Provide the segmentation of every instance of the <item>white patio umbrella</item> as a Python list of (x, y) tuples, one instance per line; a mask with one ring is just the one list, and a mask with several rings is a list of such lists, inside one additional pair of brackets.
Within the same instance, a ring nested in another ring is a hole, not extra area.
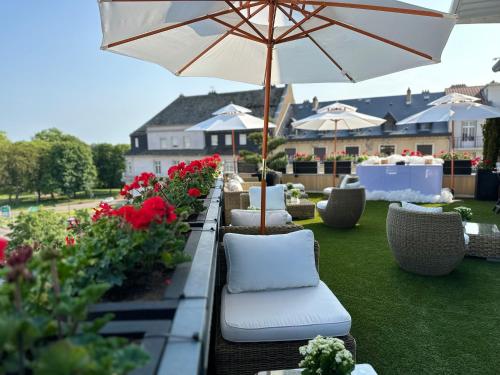
[[(264, 175), (266, 169), (268, 128), (271, 84), (288, 83), (336, 82), (355, 82), (415, 67), (439, 62), (441, 54), (456, 20), (454, 16), (394, 0), (344, 0), (340, 2), (329, 0), (253, 0), (245, 1), (223, 0), (99, 0), (103, 36), (102, 49), (156, 63), (180, 76), (207, 76), (264, 85), (264, 121), (262, 154)], [(263, 178), (261, 207), (265, 207), (265, 178)], [(265, 214), (262, 210), (260, 230), (264, 230)]]
[[(191, 127), (185, 130), (188, 131), (219, 132), (231, 130), (232, 136), (233, 166), (235, 171), (237, 170), (235, 137), (235, 131), (250, 130), (260, 130), (264, 128), (264, 120), (249, 114), (253, 111), (249, 109), (232, 103), (212, 113), (214, 116)], [(269, 123), (268, 128), (275, 128), (274, 124)]]
[(398, 122), (397, 125), (420, 123), (445, 122), (451, 121), (451, 139), (450, 143), (451, 161), (451, 188), (454, 189), (454, 135), (455, 121), (469, 121), (500, 117), (500, 109), (493, 107), (477, 103), (480, 99), (475, 97), (455, 93), (440, 98), (428, 104), (430, 108), (416, 114), (408, 117)]
[(316, 131), (334, 131), (334, 150), (333, 173), (333, 186), (336, 187), (336, 167), (337, 137), (337, 130), (353, 130), (376, 126), (383, 124), (387, 120), (377, 117), (371, 116), (357, 112), (357, 108), (337, 102), (331, 105), (319, 109), (316, 114), (310, 116), (292, 123), (294, 129)]

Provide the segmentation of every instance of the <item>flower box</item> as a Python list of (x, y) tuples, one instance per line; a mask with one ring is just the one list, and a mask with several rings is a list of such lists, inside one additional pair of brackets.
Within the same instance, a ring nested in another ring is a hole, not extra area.
[[(352, 161), (340, 160), (342, 161), (337, 161), (336, 171), (337, 175), (337, 176), (343, 174), (350, 174), (351, 172), (352, 165)], [(328, 161), (324, 162), (324, 173), (327, 174), (333, 174), (333, 161)]]
[(316, 161), (294, 161), (293, 164), (293, 173), (296, 174), (317, 174), (318, 172), (318, 162)]
[[(470, 175), (472, 172), (472, 165), (471, 160), (465, 159), (463, 160), (454, 160), (454, 174), (457, 175)], [(443, 170), (443, 174), (446, 175), (451, 175), (451, 160), (446, 160), (444, 161)]]
[(478, 169), (477, 171), (476, 180), (475, 199), (479, 200), (496, 201), (499, 197), (499, 184), (500, 174), (495, 173), (491, 170), (483, 169)]
[(258, 167), (257, 164), (250, 163), (241, 161), (238, 161), (237, 165), (238, 171), (238, 173), (255, 173), (258, 171)]

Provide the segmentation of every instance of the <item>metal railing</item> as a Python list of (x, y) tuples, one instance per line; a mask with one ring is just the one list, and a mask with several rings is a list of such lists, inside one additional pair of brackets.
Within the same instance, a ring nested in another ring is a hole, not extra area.
[(481, 136), (470, 136), (468, 137), (455, 137), (454, 141), (455, 149), (469, 149), (482, 148), (484, 143), (483, 137)]

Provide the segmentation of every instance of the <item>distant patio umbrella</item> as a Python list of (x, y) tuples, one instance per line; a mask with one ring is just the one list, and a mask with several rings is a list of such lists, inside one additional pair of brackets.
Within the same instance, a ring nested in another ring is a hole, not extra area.
[[(264, 128), (264, 123), (263, 119), (250, 115), (252, 111), (249, 109), (232, 103), (211, 114), (214, 116), (185, 130), (188, 131), (221, 132), (231, 130), (232, 136), (232, 141), (233, 163), (234, 171), (237, 171), (235, 136), (235, 131), (252, 130), (260, 130)], [(275, 128), (274, 124), (269, 123), (268, 128)]]
[(357, 108), (337, 102), (331, 105), (319, 109), (316, 114), (310, 116), (292, 123), (294, 129), (316, 131), (334, 131), (334, 149), (333, 172), (333, 186), (336, 187), (336, 172), (337, 134), (337, 130), (353, 130), (376, 126), (383, 124), (387, 120), (380, 118), (371, 116), (357, 112)]
[(450, 143), (451, 161), (451, 189), (454, 189), (454, 135), (455, 121), (469, 121), (487, 119), (500, 117), (500, 110), (496, 108), (478, 103), (479, 98), (461, 94), (453, 93), (429, 103), (430, 108), (416, 114), (408, 117), (398, 122), (397, 125), (420, 123), (447, 122), (451, 121), (451, 139)]
[[(187, 0), (125, 0), (119, 1), (99, 0), (103, 38), (102, 49), (156, 63), (180, 76), (207, 76), (264, 85), (264, 118), (262, 160), (264, 176), (266, 172), (267, 147), (271, 84), (288, 83), (340, 82), (356, 82), (415, 67), (438, 62), (456, 20), (454, 16), (394, 0), (344, 0), (340, 2), (328, 0), (254, 0), (244, 1), (222, 0), (203, 1)], [(266, 207), (265, 182), (263, 177), (261, 207)], [(264, 231), (265, 213), (261, 211), (261, 231)]]

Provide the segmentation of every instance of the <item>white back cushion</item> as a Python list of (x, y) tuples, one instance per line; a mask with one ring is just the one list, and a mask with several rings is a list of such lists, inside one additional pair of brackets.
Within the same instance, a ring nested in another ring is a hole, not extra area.
[(235, 174), (234, 174), (232, 179), (236, 180), (240, 183), (244, 183), (244, 181), (239, 175)]
[[(250, 210), (232, 209), (231, 212), (231, 225), (236, 226), (260, 226), (260, 210)], [(266, 226), (272, 226), (285, 225), (288, 221), (288, 215), (287, 211), (283, 210), (275, 210), (269, 211), (269, 209), (266, 213)]]
[(243, 189), (241, 184), (239, 181), (232, 179), (227, 182), (227, 187), (228, 191), (233, 192), (239, 192), (243, 191)]
[(239, 293), (252, 291), (285, 289), (319, 285), (319, 276), (315, 266), (314, 249), (314, 236), (312, 230), (302, 230), (286, 234), (274, 235), (245, 235), (229, 233), (224, 236), (224, 245), (227, 263), (227, 285), (229, 293)]
[(402, 208), (406, 209), (406, 210), (418, 212), (438, 213), (442, 213), (443, 211), (442, 207), (427, 207), (421, 206), (406, 202), (402, 201), (401, 204)]
[[(281, 185), (275, 185), (277, 186), (266, 187), (266, 210), (284, 210), (286, 209), (284, 193), (284, 187)], [(250, 187), (249, 192), (250, 206), (260, 209), (261, 207), (261, 187)]]

